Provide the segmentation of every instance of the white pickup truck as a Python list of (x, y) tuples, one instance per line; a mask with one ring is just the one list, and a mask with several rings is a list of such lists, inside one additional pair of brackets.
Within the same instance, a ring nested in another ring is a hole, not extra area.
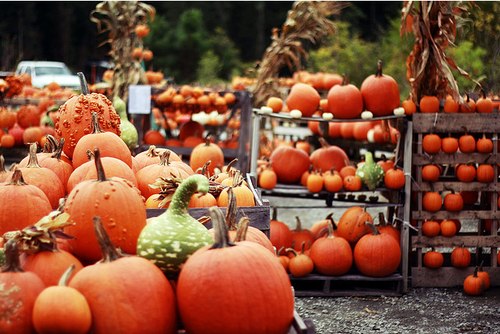
[(22, 61), (18, 64), (15, 74), (22, 74), (26, 73), (30, 75), (32, 84), (35, 87), (43, 88), (51, 82), (55, 82), (64, 88), (68, 88), (80, 91), (80, 84), (78, 76), (74, 75), (64, 63), (51, 61)]

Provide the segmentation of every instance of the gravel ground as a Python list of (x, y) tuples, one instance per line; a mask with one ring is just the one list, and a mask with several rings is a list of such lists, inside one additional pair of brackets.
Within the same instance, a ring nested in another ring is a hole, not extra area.
[[(489, 289), (482, 297), (472, 297), (464, 295), (461, 289), (410, 288), (407, 294), (397, 297), (332, 297), (328, 298), (316, 297), (304, 297), (296, 298), (296, 308), (300, 316), (304, 319), (309, 319), (313, 322), (317, 333), (323, 333), (346, 334), (351, 333), (362, 334), (366, 333), (451, 334), (461, 333), (480, 334), (487, 334), (500, 333), (500, 287)], [(335, 209), (322, 207), (325, 201), (305, 199), (273, 197), (263, 197), (270, 201), (271, 206), (315, 206), (321, 208), (278, 209), (278, 219), (286, 223), (293, 228), (295, 224), (295, 216), (300, 216), (304, 227), (308, 228), (315, 222), (322, 219), (329, 213), (334, 212), (334, 219), (338, 219), (345, 209)], [(375, 213), (380, 209), (369, 209), (369, 213)], [(465, 223), (464, 230), (469, 229)]]

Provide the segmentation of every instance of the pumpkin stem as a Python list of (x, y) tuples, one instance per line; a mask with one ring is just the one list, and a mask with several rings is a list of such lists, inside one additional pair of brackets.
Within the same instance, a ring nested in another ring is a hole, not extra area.
[(89, 90), (85, 76), (83, 72), (78, 72), (77, 75), (78, 76), (80, 81), (80, 85), (81, 91), (83, 95), (87, 95), (90, 93)]
[(377, 65), (377, 70), (375, 76), (378, 77), (382, 77), (382, 64), (383, 64), (382, 60), (378, 60)]
[(167, 151), (162, 152), (160, 156), (160, 165), (167, 166), (170, 164), (169, 158), (170, 160), (171, 151), (169, 150), (165, 150)]
[(473, 277), (476, 277), (474, 278), (478, 277), (478, 269), (479, 269), (477, 265), (474, 270)]
[(347, 75), (345, 73), (343, 74), (342, 75), (342, 80), (341, 84), (342, 86), (347, 85), (349, 84), (349, 80)]
[(318, 139), (322, 148), (326, 148), (330, 147), (330, 145), (323, 137), (319, 137)]
[(297, 216), (295, 216), (296, 220), (296, 226), (295, 231), (299, 232), (302, 231), (302, 224), (300, 218)]
[(4, 245), (5, 259), (5, 263), (2, 268), (1, 272), (24, 272), (21, 266), (19, 258), (19, 254), (18, 245), (16, 241), (11, 239)]
[(486, 96), (486, 92), (484, 88), (481, 88), (482, 98), (484, 99), (488, 98)]
[(228, 232), (226, 224), (225, 224), (223, 215), (221, 210), (217, 207), (210, 207), (209, 212), (213, 223), (214, 229), (214, 238), (215, 242), (209, 249), (216, 249), (229, 247), (236, 245), (230, 241)]
[(205, 146), (210, 146), (211, 142), (211, 139), (212, 137), (209, 133), (205, 138)]
[(21, 170), (20, 170), (16, 168), (14, 171), (9, 184), (12, 185), (26, 185)]
[(283, 246), (281, 247), (280, 248), (277, 252), (278, 253), (276, 253), (279, 257), (281, 253), (283, 253), (281, 252), (285, 250), (285, 247)]
[(47, 135), (46, 138), (47, 139), (42, 150), (43, 153), (52, 153), (58, 147), (58, 143), (56, 139), (51, 135)]
[(7, 172), (5, 168), (5, 159), (3, 155), (1, 153), (0, 155), (0, 173), (2, 173)]
[(65, 271), (60, 278), (58, 282), (58, 286), (67, 286), (70, 278), (75, 268), (75, 264), (71, 264)]
[(231, 161), (230, 161), (226, 167), (226, 172), (229, 173), (234, 165), (239, 161), (237, 160), (239, 159), (235, 158)]
[(328, 231), (327, 238), (333, 238), (334, 236), (334, 231), (336, 230), (336, 226), (334, 221), (332, 218), (332, 214), (331, 214), (327, 216), (327, 221), (328, 219), (327, 225)]
[(177, 188), (173, 196), (169, 207), (167, 211), (167, 215), (184, 215), (188, 214), (188, 204), (191, 197), (195, 192), (206, 194), (209, 190), (209, 183), (208, 179), (204, 176), (200, 174), (194, 174), (183, 180)]
[(378, 216), (379, 222), (380, 225), (382, 226), (386, 226), (387, 224), (387, 223), (385, 219), (384, 213), (383, 212), (379, 212)]
[(239, 222), (234, 242), (238, 242), (245, 241), (247, 233), (250, 220), (248, 217), (242, 217)]
[(376, 227), (373, 223), (367, 221), (367, 222), (364, 223), (372, 230), (372, 234), (375, 235), (379, 235), (380, 233)]
[(211, 160), (208, 160), (202, 167), (200, 173), (200, 174), (204, 175), (208, 178), (210, 177), (208, 173), (208, 167), (211, 163)]
[(103, 256), (102, 262), (111, 262), (123, 257), (123, 256), (119, 250), (115, 248), (110, 239), (105, 229), (102, 224), (100, 216), (94, 216), (93, 219), (94, 230)]
[(277, 208), (275, 207), (273, 207), (272, 211), (272, 215), (271, 220), (273, 220), (277, 221)]
[(92, 112), (92, 120), (93, 134), (101, 133), (105, 132), (100, 128), (99, 121), (99, 116), (97, 112)]
[(65, 143), (65, 139), (63, 138), (61, 138), (58, 145), (56, 147), (51, 156), (53, 158), (60, 160), (62, 155), (63, 149)]
[(156, 146), (154, 145), (150, 145), (146, 153), (146, 156), (151, 157), (155, 157), (159, 156), (157, 149), (156, 151)]
[(41, 167), (38, 162), (37, 155), (37, 143), (31, 143), (29, 147), (29, 159), (26, 168), (41, 168)]
[(236, 197), (234, 194), (233, 188), (229, 186), (228, 191), (228, 205), (226, 213), (226, 218), (225, 216), (227, 226), (229, 231), (233, 231), (237, 230), (236, 221), (237, 206), (236, 205)]
[(286, 248), (285, 251), (288, 255), (289, 252), (292, 252), (296, 258), (299, 255), (297, 251), (293, 248)]
[(101, 182), (106, 181), (106, 177), (104, 169), (102, 163), (100, 155), (100, 152), (98, 148), (95, 148), (93, 153), (94, 157), (94, 160), (97, 173), (97, 180)]

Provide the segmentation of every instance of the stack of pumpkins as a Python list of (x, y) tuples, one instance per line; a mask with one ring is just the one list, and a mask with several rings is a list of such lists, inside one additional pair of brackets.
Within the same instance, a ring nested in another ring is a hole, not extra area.
[(284, 223), (275, 218), (271, 222), (270, 237), (271, 241), (278, 251), (277, 255), (285, 268), (293, 277), (304, 277), (314, 272), (322, 275), (333, 276), (340, 276), (350, 273), (356, 273), (355, 268), (360, 274), (371, 277), (386, 277), (396, 272), (399, 266), (401, 258), (400, 239), (400, 232), (395, 226), (386, 223), (383, 214), (379, 214), (379, 224), (375, 226), (372, 216), (362, 208), (356, 206), (346, 210), (342, 215), (337, 224), (332, 220), (330, 215), (324, 220), (314, 223), (311, 229), (303, 229), (297, 216), (297, 226), (293, 231)]

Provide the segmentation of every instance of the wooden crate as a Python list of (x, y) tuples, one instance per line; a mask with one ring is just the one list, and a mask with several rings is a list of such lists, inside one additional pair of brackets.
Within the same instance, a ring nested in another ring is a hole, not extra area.
[[(497, 231), (499, 226), (500, 212), (497, 206), (498, 193), (500, 189), (500, 184), (498, 180), (498, 168), (495, 168), (495, 175), (494, 182), (488, 184), (477, 182), (464, 183), (457, 180), (452, 173), (448, 175), (447, 170), (452, 170), (455, 164), (471, 162), (495, 164), (500, 163), (497, 140), (500, 129), (500, 114), (496, 112), (490, 114), (448, 114), (444, 113), (430, 114), (417, 113), (413, 115), (413, 132), (415, 133), (412, 158), (414, 181), (412, 189), (416, 196), (416, 200), (412, 205), (411, 218), (416, 221), (419, 232), (415, 233), (411, 236), (412, 265), (411, 270), (411, 285), (415, 287), (448, 287), (461, 286), (465, 277), (473, 272), (475, 265), (484, 260), (483, 269), (489, 273), (492, 280), (492, 286), (500, 286), (500, 269), (497, 264), (497, 252), (500, 245), (500, 237)], [(433, 155), (426, 154), (422, 148), (422, 138), (429, 133), (436, 133), (443, 138), (451, 134), (458, 138), (461, 134), (468, 133), (478, 138), (484, 134), (493, 140), (494, 147), (492, 154), (468, 153), (458, 152), (454, 154), (447, 154), (443, 152)], [(422, 203), (423, 193), (434, 190), (439, 192), (448, 191), (475, 191), (480, 192), (480, 198), (477, 203), (465, 206), (462, 211), (453, 213), (442, 210), (434, 213), (423, 210)], [(421, 232), (421, 225), (427, 219), (466, 219), (472, 221), (477, 226), (473, 232), (459, 232), (456, 236), (448, 238), (440, 236), (432, 238), (424, 237)], [(451, 266), (449, 259), (451, 249), (459, 246), (467, 247), (472, 253), (472, 262), (470, 267), (462, 269), (455, 268)], [(436, 248), (444, 253), (445, 263), (441, 269), (430, 269), (423, 266), (423, 258), (424, 250), (432, 247)], [(431, 163), (446, 165), (445, 172), (439, 181), (431, 184), (422, 180), (422, 167)], [(492, 219), (492, 226), (490, 235), (482, 232), (481, 221), (485, 219)]]

